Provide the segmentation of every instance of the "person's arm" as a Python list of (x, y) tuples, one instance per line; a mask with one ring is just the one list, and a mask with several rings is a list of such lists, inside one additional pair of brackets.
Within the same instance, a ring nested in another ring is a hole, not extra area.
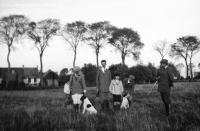
[(99, 76), (100, 78), (99, 69), (97, 70), (96, 81), (96, 86), (99, 93), (100, 89), (100, 85), (99, 80), (100, 79)]
[(69, 82), (70, 94), (72, 91), (72, 87), (73, 79), (73, 75), (71, 75), (70, 78)]
[(122, 82), (123, 86), (127, 85), (126, 84), (127, 78), (124, 78)]
[(121, 81), (121, 93), (125, 92), (124, 91), (123, 85)]
[(81, 74), (81, 79), (83, 91), (85, 94), (86, 90), (86, 86), (84, 74)]
[(112, 78), (111, 77), (111, 73), (109, 69), (109, 78), (108, 78), (110, 83), (109, 84), (111, 83)]
[(111, 81), (109, 88), (109, 92), (112, 93), (113, 91), (113, 81)]
[(172, 87), (173, 85), (173, 74), (170, 68), (168, 66), (167, 70), (169, 79), (169, 86)]

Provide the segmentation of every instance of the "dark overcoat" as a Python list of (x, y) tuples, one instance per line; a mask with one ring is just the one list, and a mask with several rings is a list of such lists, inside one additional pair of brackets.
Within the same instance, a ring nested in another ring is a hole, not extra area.
[(111, 73), (109, 69), (106, 69), (104, 73), (100, 67), (97, 72), (96, 81), (97, 89), (101, 92), (109, 92), (109, 88), (111, 81)]
[(161, 92), (170, 92), (171, 88), (173, 85), (173, 75), (171, 70), (170, 67), (165, 67), (167, 68), (160, 68), (157, 73), (158, 81), (158, 91)]

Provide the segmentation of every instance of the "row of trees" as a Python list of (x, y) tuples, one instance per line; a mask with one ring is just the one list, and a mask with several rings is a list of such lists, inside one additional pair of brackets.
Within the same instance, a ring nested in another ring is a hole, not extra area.
[(18, 40), (23, 38), (28, 38), (33, 41), (35, 46), (38, 51), (40, 58), (40, 72), (42, 75), (43, 69), (43, 55), (45, 51), (49, 44), (49, 42), (54, 36), (58, 35), (63, 37), (66, 42), (70, 45), (74, 53), (74, 57), (73, 66), (75, 66), (77, 51), (78, 46), (82, 42), (86, 43), (91, 46), (94, 50), (96, 55), (96, 63), (98, 68), (100, 50), (104, 47), (104, 45), (109, 43), (115, 47), (121, 53), (122, 63), (125, 64), (125, 60), (126, 56), (131, 55), (137, 59), (139, 58), (140, 50), (144, 45), (140, 40), (139, 34), (135, 31), (129, 28), (119, 28), (112, 26), (109, 22), (105, 21), (98, 22), (90, 24), (87, 24), (81, 21), (77, 21), (70, 23), (68, 23), (62, 28), (58, 19), (48, 19), (42, 20), (38, 22), (33, 22), (29, 20), (29, 19), (22, 15), (10, 15), (0, 19), (0, 35), (1, 43), (6, 44), (8, 48), (8, 52), (7, 59), (9, 71), (10, 73), (10, 53), (14, 43)]
[[(121, 54), (122, 64), (125, 65), (125, 58), (130, 55), (137, 60), (141, 52), (140, 52), (144, 45), (141, 41), (139, 34), (135, 31), (129, 28), (118, 28), (112, 25), (108, 21), (104, 21), (96, 22), (91, 24), (87, 24), (81, 21), (77, 21), (70, 23), (66, 24), (62, 27), (58, 19), (46, 19), (36, 22), (31, 21), (26, 17), (22, 15), (12, 15), (0, 18), (0, 43), (6, 44), (8, 49), (7, 59), (9, 72), (10, 72), (10, 54), (14, 45), (20, 40), (28, 38), (34, 42), (34, 45), (37, 50), (39, 54), (40, 62), (40, 75), (43, 71), (43, 56), (45, 51), (49, 44), (49, 41), (55, 36), (59, 36), (63, 37), (66, 43), (70, 45), (74, 53), (73, 67), (76, 63), (77, 50), (81, 42), (82, 43), (86, 43), (94, 49), (96, 56), (96, 62), (97, 68), (99, 65), (99, 54), (102, 48), (107, 44), (109, 44), (116, 48)], [(195, 54), (199, 52), (200, 47), (200, 43), (199, 39), (195, 36), (183, 36), (185, 37), (178, 38), (176, 43), (174, 43), (169, 46), (169, 43), (165, 41), (158, 42), (155, 46), (155, 50), (160, 53), (162, 60), (167, 54), (170, 56), (176, 58), (183, 58), (185, 62), (186, 68), (186, 73), (188, 78), (189, 70), (193, 79), (192, 68), (193, 70), (192, 60)], [(182, 66), (181, 64), (176, 66)]]
[[(159, 42), (155, 44), (154, 48), (160, 55), (162, 59), (163, 59), (168, 53), (170, 57), (177, 59), (181, 58), (183, 59), (185, 63), (186, 73), (186, 78), (189, 78), (189, 73), (190, 71), (190, 76), (192, 80), (193, 78), (193, 69), (194, 65), (192, 61), (193, 57), (200, 51), (200, 40), (195, 36), (186, 36), (178, 38), (176, 42), (170, 45), (169, 42), (165, 41), (159, 41)], [(184, 67), (184, 64), (180, 63), (176, 65), (177, 68), (181, 68)], [(200, 62), (198, 65), (199, 69), (200, 67)]]

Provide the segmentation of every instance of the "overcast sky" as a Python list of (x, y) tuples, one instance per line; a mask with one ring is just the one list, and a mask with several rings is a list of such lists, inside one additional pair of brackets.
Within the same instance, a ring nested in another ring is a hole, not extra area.
[[(179, 37), (187, 35), (195, 35), (200, 37), (200, 7), (199, 9), (200, 1), (198, 0), (0, 0), (0, 17), (6, 16), (12, 14), (21, 14), (26, 15), (30, 20), (37, 21), (47, 18), (59, 18), (63, 26), (66, 23), (81, 20), (88, 23), (107, 20), (112, 24), (118, 27), (126, 27), (131, 28), (139, 33), (141, 37), (141, 41), (146, 45), (141, 52), (140, 61), (137, 62), (130, 57), (125, 60), (129, 67), (141, 62), (145, 64), (152, 61), (156, 66), (159, 64), (160, 58), (159, 54), (153, 50), (154, 43), (160, 40), (166, 40), (172, 43)], [(73, 58), (73, 53), (70, 49), (69, 45), (60, 37), (56, 37), (50, 41), (50, 45), (46, 50), (44, 54), (44, 71), (51, 69), (55, 71), (60, 71), (64, 66), (68, 68), (72, 66)], [(15, 52), (11, 52), (11, 66), (16, 67), (21, 67), (23, 64), (26, 67), (31, 67), (39, 65), (39, 56), (37, 51), (33, 46), (33, 42), (26, 40), (21, 44), (18, 43)], [(91, 63), (96, 64), (96, 58), (93, 50), (85, 44), (83, 42), (78, 50), (77, 61), (77, 65), (81, 66), (85, 63)], [(101, 50), (100, 59), (105, 59), (108, 61), (108, 65), (119, 63), (121, 62), (120, 52), (116, 52), (114, 48), (110, 46), (107, 46)], [(7, 65), (6, 59), (7, 51), (6, 46), (0, 46), (0, 67), (6, 67)], [(200, 53), (195, 56), (193, 61), (196, 66), (200, 61)], [(180, 60), (176, 60), (166, 57), (172, 62), (176, 64), (184, 61)]]

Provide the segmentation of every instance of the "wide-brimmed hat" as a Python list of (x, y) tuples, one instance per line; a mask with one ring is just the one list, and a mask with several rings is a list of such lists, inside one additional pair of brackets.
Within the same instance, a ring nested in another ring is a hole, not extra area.
[(74, 72), (77, 72), (81, 70), (82, 69), (78, 66), (75, 66), (73, 69)]
[(168, 60), (166, 59), (162, 59), (160, 62), (160, 63), (168, 65)]

